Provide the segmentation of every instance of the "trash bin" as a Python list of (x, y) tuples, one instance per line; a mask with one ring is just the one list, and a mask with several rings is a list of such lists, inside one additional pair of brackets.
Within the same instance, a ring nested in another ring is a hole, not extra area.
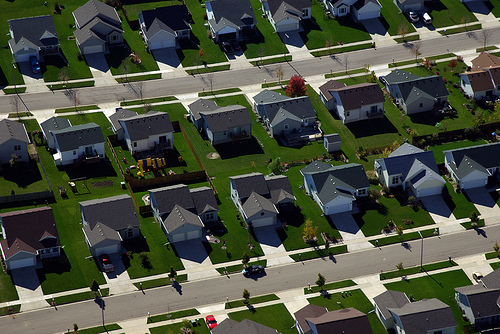
[(126, 183), (122, 181), (120, 184), (121, 184), (122, 189), (126, 189)]

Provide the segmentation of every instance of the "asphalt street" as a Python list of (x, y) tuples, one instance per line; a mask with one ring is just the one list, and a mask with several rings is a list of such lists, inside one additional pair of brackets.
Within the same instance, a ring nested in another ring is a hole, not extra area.
[[(334, 57), (325, 56), (309, 60), (295, 61), (280, 64), (284, 70), (285, 78), (297, 73), (304, 77), (321, 74), (345, 70), (346, 56), (350, 69), (360, 68), (367, 64), (374, 66), (391, 63), (393, 58), (398, 62), (414, 58), (409, 51), (410, 43), (349, 52), (340, 54)], [(143, 85), (143, 98), (182, 94), (189, 92), (198, 92), (208, 88), (208, 83), (204, 75), (186, 76), (149, 81), (145, 81)], [(251, 84), (263, 83), (265, 78), (269, 82), (278, 80), (274, 76), (274, 70), (278, 65), (265, 66), (241, 69), (236, 69), (214, 73), (213, 90), (235, 87), (239, 87)], [(455, 52), (481, 47), (482, 43), (477, 31), (446, 36), (421, 41), (421, 57), (443, 54), (448, 51)], [(138, 95), (134, 91), (133, 84), (118, 84), (105, 87), (78, 88), (80, 105), (96, 104), (122, 101), (126, 99), (137, 99)], [(24, 94), (19, 94), (29, 110), (35, 110), (65, 107), (71, 107), (72, 103), (65, 95), (63, 90), (53, 92), (47, 92)], [(12, 107), (9, 96), (3, 95), (0, 99), (0, 114), (10, 113)], [(487, 44), (500, 44), (500, 27), (489, 29), (493, 32)]]
[[(398, 244), (335, 256), (333, 259), (329, 258), (312, 260), (279, 267), (267, 268), (265, 276), (257, 278), (245, 278), (239, 274), (183, 283), (176, 288), (170, 286), (146, 290), (144, 295), (141, 291), (104, 298), (105, 308), (104, 313), (94, 300), (59, 306), (57, 310), (50, 308), (8, 316), (0, 317), (0, 331), (11, 334), (32, 332), (41, 334), (46, 333), (63, 332), (77, 323), (81, 328), (101, 325), (103, 312), (106, 324), (146, 316), (149, 311), (152, 315), (217, 303), (223, 303), (228, 296), (230, 300), (241, 299), (242, 290), (246, 288), (254, 296), (307, 286), (307, 283), (315, 283), (318, 273), (322, 273), (328, 282), (374, 274), (381, 270), (388, 271), (396, 270), (396, 264), (402, 261), (405, 267), (416, 266), (420, 264), (421, 239), (409, 243), (409, 249)], [(492, 226), (477, 231), (471, 230), (465, 232), (424, 239), (424, 263), (443, 261), (450, 256), (454, 258), (493, 251), (494, 242), (500, 239), (500, 226)]]

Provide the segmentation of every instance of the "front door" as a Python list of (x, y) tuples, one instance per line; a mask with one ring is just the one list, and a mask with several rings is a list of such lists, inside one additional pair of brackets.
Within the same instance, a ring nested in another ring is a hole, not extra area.
[(159, 139), (159, 143), (161, 144), (165, 144), (167, 141), (166, 136), (160, 136)]
[(93, 152), (93, 148), (92, 146), (88, 146), (86, 147), (85, 148), (85, 155), (91, 155)]

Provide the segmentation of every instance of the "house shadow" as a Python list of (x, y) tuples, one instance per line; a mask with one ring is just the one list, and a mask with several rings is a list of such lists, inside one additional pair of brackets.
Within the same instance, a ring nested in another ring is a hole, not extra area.
[[(408, 115), (408, 116), (413, 123), (418, 124), (423, 124), (433, 126), (444, 119), (444, 117), (440, 115), (438, 115), (431, 111), (426, 111), (428, 112), (424, 112), (413, 114)], [(447, 116), (450, 118), (455, 118), (458, 116), (452, 117), (454, 116)]]
[(490, 1), (485, 2), (481, 1), (467, 1), (463, 4), (473, 13), (475, 13), (484, 15), (488, 15), (494, 7), (493, 4), (492, 5)]
[(212, 250), (209, 244), (198, 239), (193, 239), (191, 240), (183, 241), (174, 243), (172, 247), (175, 251), (177, 256), (183, 260), (193, 262), (199, 264), (203, 263), (207, 259), (208, 255)]
[(75, 168), (73, 165), (62, 166), (58, 166), (59, 171), (63, 171), (68, 175), (69, 179), (74, 179), (81, 178), (85, 177), (86, 179), (99, 178), (116, 177), (117, 174), (107, 157), (100, 160), (99, 163), (87, 165), (83, 164)]
[(235, 143), (226, 143), (213, 146), (219, 154), (222, 160), (229, 159), (241, 156), (248, 155), (261, 154), (265, 154), (262, 148), (255, 137), (252, 136), (250, 139), (245, 142)]
[(26, 188), (30, 185), (34, 183), (43, 179), (38, 168), (37, 162), (34, 160), (30, 160), (27, 162), (21, 162), (16, 166), (12, 167), (8, 164), (2, 165), (2, 171), (0, 174), (0, 176), (3, 176), (4, 180), (14, 183), (20, 188)]
[(315, 17), (311, 17), (311, 19), (301, 21), (301, 25), (303, 30), (299, 33), (304, 43), (305, 43), (306, 45), (309, 40), (307, 36), (311, 31), (320, 31), (322, 30), (320, 26), (316, 23)]
[(347, 128), (351, 131), (356, 138), (360, 138), (390, 133), (396, 133), (398, 132), (395, 126), (385, 116), (381, 119), (366, 120), (355, 122), (345, 124)]
[(36, 270), (37, 274), (40, 284), (46, 280), (46, 274), (55, 274), (60, 275), (64, 273), (70, 272), (72, 267), (63, 249), (61, 249), (61, 253), (60, 257), (45, 259), (42, 261), (44, 267)]

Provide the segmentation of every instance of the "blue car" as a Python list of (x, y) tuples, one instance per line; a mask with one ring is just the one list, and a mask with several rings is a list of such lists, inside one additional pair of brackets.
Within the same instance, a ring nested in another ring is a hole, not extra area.
[(38, 60), (36, 56), (31, 56), (29, 59), (30, 61), (33, 73), (40, 73), (41, 71), (40, 66)]
[(252, 265), (242, 270), (242, 274), (245, 276), (262, 273), (264, 271), (264, 267), (261, 265)]

